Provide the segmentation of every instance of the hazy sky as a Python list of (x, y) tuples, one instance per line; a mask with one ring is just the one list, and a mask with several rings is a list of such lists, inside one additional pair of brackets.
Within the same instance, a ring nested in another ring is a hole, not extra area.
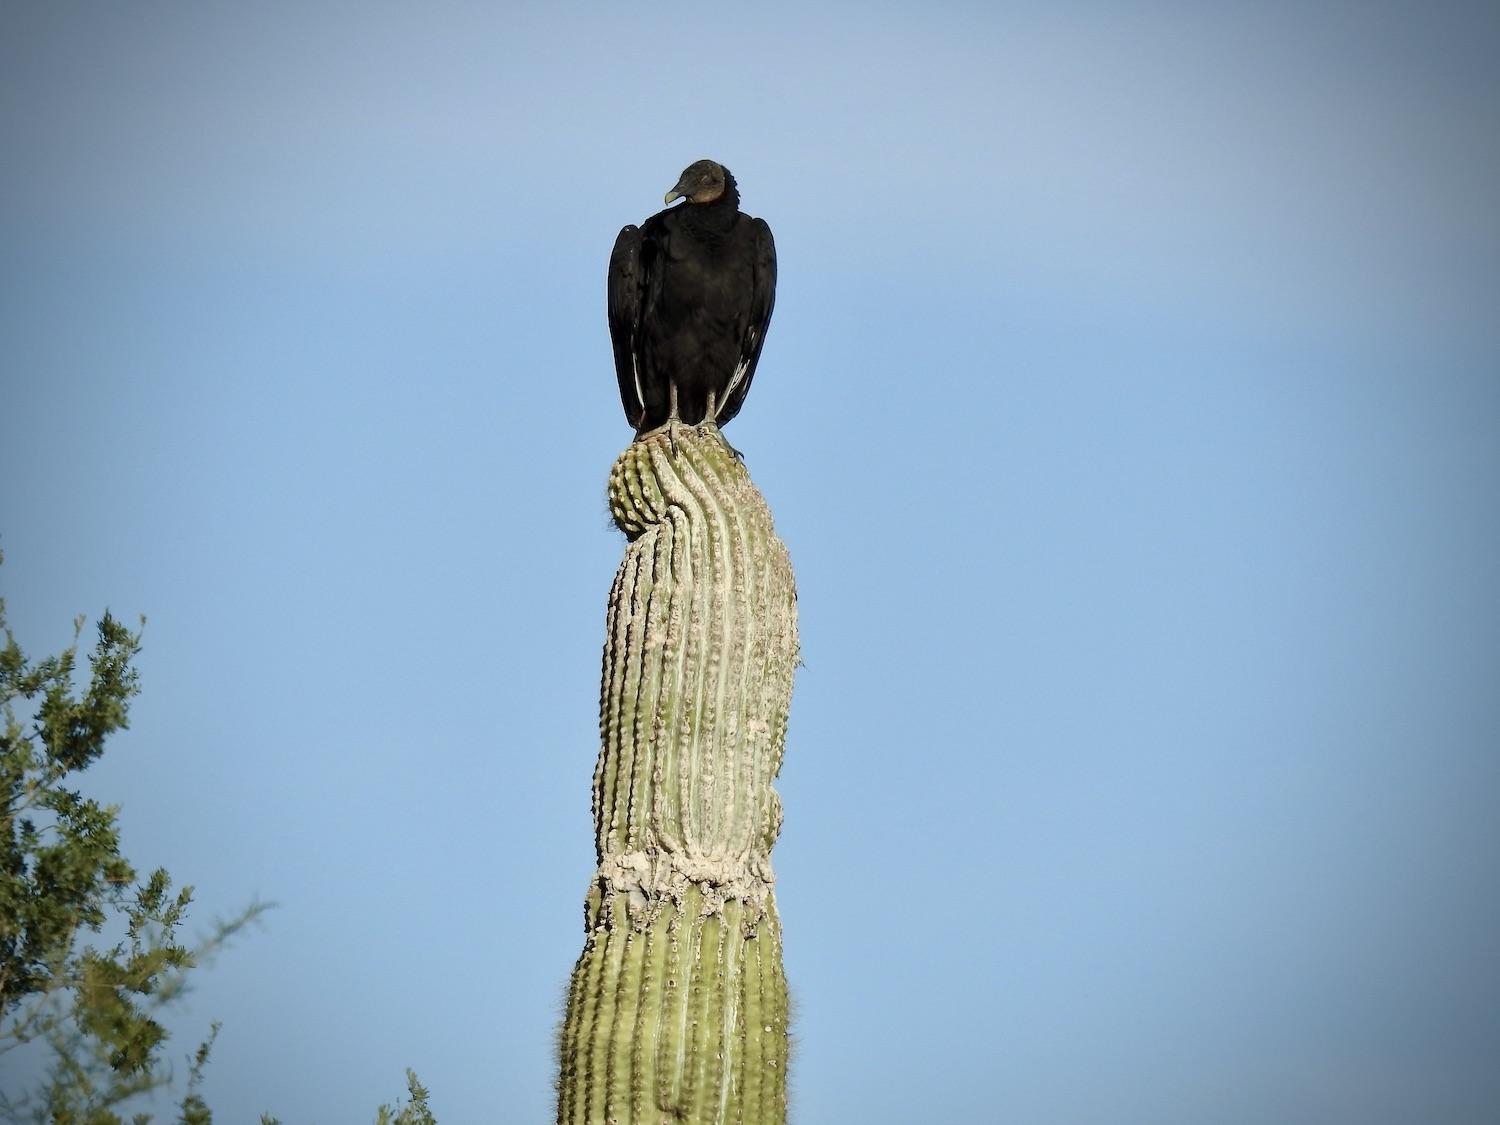
[(778, 239), (781, 290), (753, 393), (729, 432), (769, 500), (798, 572), (804, 648), (782, 781), (787, 823), (775, 856), (796, 1015), (792, 1114), (798, 1123), (996, 1122), (1042, 1125), (1491, 1125), (1500, 1115), (1500, 180), (1500, 13), (1484, 4), (556, 5), (0, 3), (0, 584), (18, 641), (38, 655), (66, 644), (74, 614), (147, 615), (143, 696), (89, 789), (122, 805), (127, 855), (198, 886), (201, 927), (260, 895), (281, 905), (205, 974), (176, 1023), (184, 1053), (214, 1018), (225, 1022), (205, 1091), (224, 1121), (361, 1122), (417, 1068), (445, 1125), (550, 1120), (553, 1030), (582, 934), (604, 601), (622, 547), (602, 500), (607, 469), (627, 440), (604, 324), (604, 265), (618, 226), (645, 218), (692, 159), (721, 159)]

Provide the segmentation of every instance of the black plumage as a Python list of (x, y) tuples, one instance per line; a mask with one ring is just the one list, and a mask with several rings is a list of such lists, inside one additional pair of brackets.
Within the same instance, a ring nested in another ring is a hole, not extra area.
[(687, 168), (665, 199), (685, 198), (683, 205), (658, 212), (639, 226), (626, 225), (617, 238), (608, 269), (608, 317), (621, 396), (627, 418), (640, 434), (674, 421), (692, 426), (711, 421), (723, 426), (739, 412), (752, 381), (774, 305), (776, 259), (771, 230), (764, 220), (740, 213), (737, 185), (729, 171), (713, 161), (700, 160)]

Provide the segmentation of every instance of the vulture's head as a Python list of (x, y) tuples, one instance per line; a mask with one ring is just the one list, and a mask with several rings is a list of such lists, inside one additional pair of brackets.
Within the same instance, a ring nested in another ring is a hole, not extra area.
[(675, 186), (663, 198), (668, 205), (678, 198), (686, 198), (689, 203), (710, 203), (722, 197), (730, 180), (729, 174), (723, 166), (711, 160), (704, 159), (694, 163), (684, 170)]

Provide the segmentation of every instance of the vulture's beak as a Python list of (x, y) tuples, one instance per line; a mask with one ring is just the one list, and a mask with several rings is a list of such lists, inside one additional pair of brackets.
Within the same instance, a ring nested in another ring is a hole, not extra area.
[(687, 198), (693, 186), (686, 173), (664, 197), (664, 201), (667, 205), (679, 198)]

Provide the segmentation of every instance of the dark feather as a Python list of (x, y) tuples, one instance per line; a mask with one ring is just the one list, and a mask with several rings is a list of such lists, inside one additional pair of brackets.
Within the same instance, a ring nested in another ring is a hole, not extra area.
[(610, 260), (607, 287), (607, 312), (622, 403), (628, 420), (638, 427), (645, 408), (643, 397), (632, 356), (641, 307), (640, 260), (642, 241), (640, 229), (634, 225), (628, 225), (619, 232)]
[[(655, 428), (669, 421), (672, 393), (675, 389), (678, 421), (693, 426), (708, 420), (711, 400), (714, 421), (722, 425), (738, 414), (753, 379), (774, 305), (777, 260), (769, 225), (738, 211), (738, 191), (732, 176), (718, 165), (702, 162), (687, 169), (674, 192), (686, 195), (689, 201), (651, 216), (640, 227), (626, 226), (617, 238), (608, 272), (608, 317), (620, 390), (627, 419), (639, 432)], [(697, 195), (692, 175), (703, 167), (720, 178)], [(696, 202), (717, 188), (719, 195)]]

